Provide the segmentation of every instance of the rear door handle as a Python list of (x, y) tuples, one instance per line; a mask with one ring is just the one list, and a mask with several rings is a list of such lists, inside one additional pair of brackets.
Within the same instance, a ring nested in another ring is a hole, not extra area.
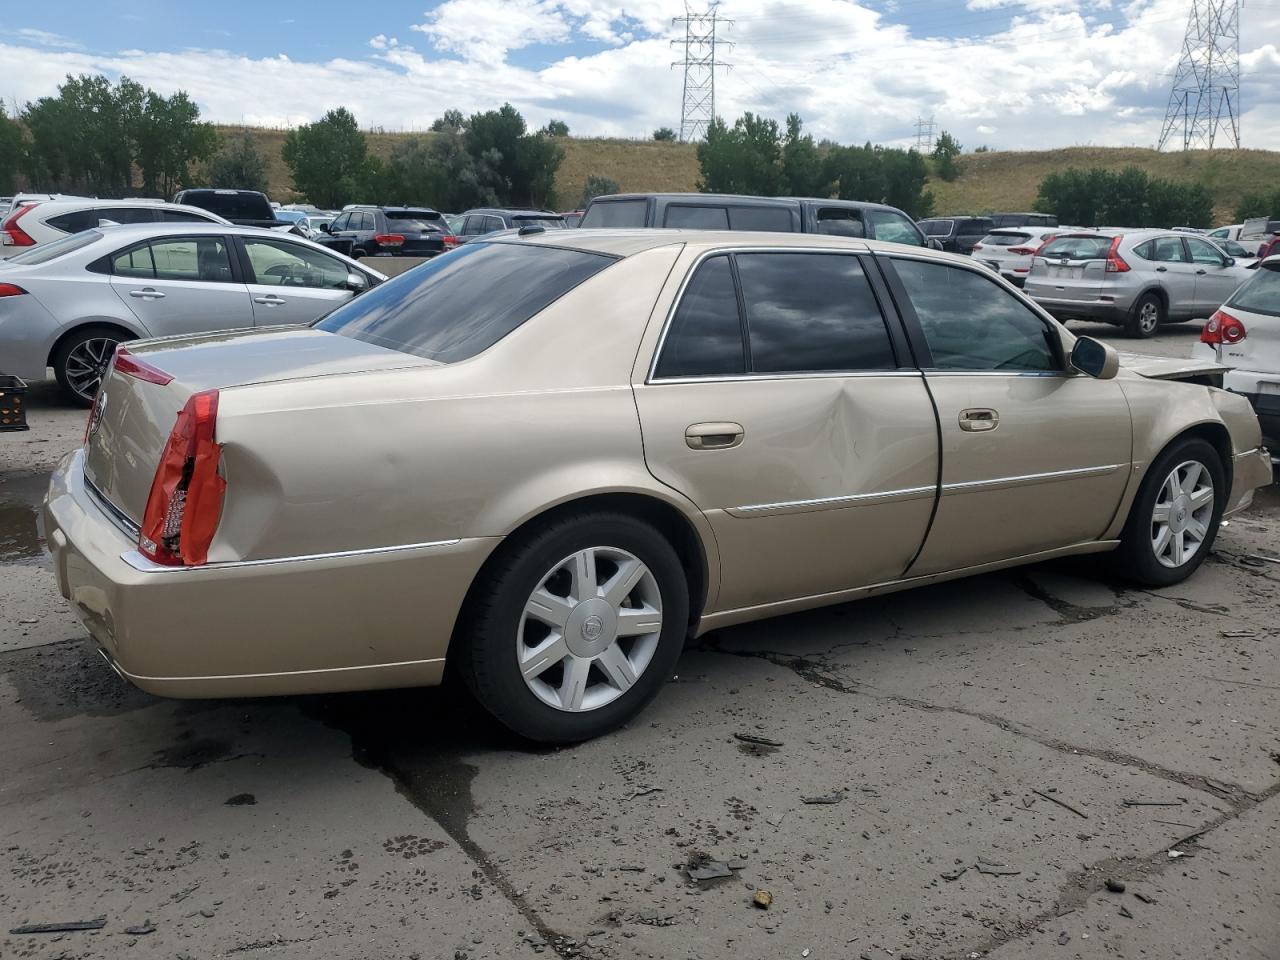
[(744, 438), (744, 429), (741, 424), (733, 422), (707, 422), (690, 425), (685, 432), (685, 440), (688, 447), (695, 450), (729, 449), (740, 445)]
[(143, 288), (130, 291), (129, 295), (134, 298), (143, 299), (162, 299), (166, 296), (163, 292), (155, 290), (154, 288)]
[(972, 408), (961, 411), (959, 415), (959, 425), (962, 430), (973, 432), (983, 432), (996, 429), (1000, 423), (997, 411), (987, 408)]
[(1161, 266), (1156, 268), (1156, 272), (1167, 272), (1168, 268), (1163, 266)]
[(1203, 269), (1198, 269), (1196, 272), (1197, 275), (1206, 275), (1207, 271), (1206, 270), (1202, 268)]
[(252, 298), (254, 303), (269, 305), (277, 305), (286, 304), (286, 300), (273, 294), (261, 296)]

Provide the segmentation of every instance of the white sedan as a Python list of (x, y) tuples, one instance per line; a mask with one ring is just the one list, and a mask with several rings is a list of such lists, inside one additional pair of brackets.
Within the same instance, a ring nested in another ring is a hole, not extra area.
[(104, 369), (118, 343), (134, 339), (309, 322), (387, 277), (316, 243), (272, 231), (224, 224), (154, 223), (89, 229), (37, 247), (0, 264), (0, 371), (30, 380), (44, 379), (50, 366), (68, 400), (87, 406), (92, 402)]

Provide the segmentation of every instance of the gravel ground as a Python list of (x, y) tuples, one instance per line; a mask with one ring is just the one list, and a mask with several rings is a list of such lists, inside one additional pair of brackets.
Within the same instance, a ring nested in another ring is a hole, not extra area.
[[(0, 437), (0, 958), (285, 956), (291, 958), (659, 957), (942, 958), (1280, 958), (1280, 566), (1245, 559), (1280, 550), (1280, 486), (1263, 492), (1254, 508), (1222, 530), (1213, 556), (1191, 580), (1170, 590), (1141, 591), (1107, 579), (1097, 558), (1035, 566), (716, 632), (689, 646), (669, 687), (635, 724), (613, 736), (567, 750), (528, 749), (505, 734), (450, 689), (250, 701), (166, 701), (133, 690), (108, 671), (58, 598), (34, 518), (49, 467), (80, 439), (85, 413), (59, 407), (50, 384), (31, 391), (32, 432)], [(1139, 346), (1142, 351), (1184, 356), (1198, 331), (1187, 325)], [(23, 924), (103, 919), (101, 930), (48, 934), (8, 933)], [(723, 861), (730, 876), (694, 882), (687, 867)], [(752, 905), (757, 889), (773, 895), (768, 910)], [(1130, 349), (1112, 330), (1079, 325)]]

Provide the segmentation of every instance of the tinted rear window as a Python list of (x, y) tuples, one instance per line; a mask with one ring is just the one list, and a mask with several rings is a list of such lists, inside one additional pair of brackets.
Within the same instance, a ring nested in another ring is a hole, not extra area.
[(782, 207), (754, 206), (729, 207), (730, 228), (734, 230), (745, 230), (771, 232), (795, 232), (796, 228), (791, 209)]
[(391, 232), (441, 232), (444, 226), (441, 221), (435, 221), (419, 218), (393, 217), (388, 213), (387, 225)]
[(975, 219), (973, 220), (960, 221), (959, 229), (958, 231), (960, 235), (969, 236), (981, 236), (985, 234), (994, 227), (991, 219)]
[(1032, 235), (1028, 233), (993, 233), (985, 236), (981, 241), (983, 247), (1008, 247), (1017, 246), (1031, 239)]
[(639, 199), (592, 202), (579, 225), (582, 228), (634, 228), (646, 226), (648, 200), (641, 198)]
[(917, 224), (924, 230), (926, 236), (934, 237), (950, 235), (954, 223), (950, 220), (926, 220)]
[(1280, 270), (1269, 267), (1260, 267), (1253, 276), (1231, 298), (1225, 306), (1272, 316), (1280, 316)]
[(513, 243), (471, 243), (409, 271), (334, 310), (314, 325), (319, 329), (444, 363), (462, 361), (483, 351), (582, 282), (614, 263), (616, 258), (580, 251)]
[(1039, 255), (1043, 257), (1060, 259), (1064, 257), (1073, 260), (1106, 259), (1111, 243), (1111, 237), (1086, 237), (1066, 236), (1052, 240), (1041, 249)]
[(94, 227), (98, 225), (98, 217), (92, 209), (71, 211), (48, 218), (45, 223), (49, 226), (67, 233), (74, 233)]
[(180, 202), (211, 211), (229, 220), (245, 219), (275, 220), (275, 214), (265, 197), (259, 194), (223, 194), (210, 191), (183, 194)]
[(729, 227), (728, 212), (725, 207), (682, 205), (673, 205), (666, 208), (663, 225), (670, 228), (676, 228), (725, 230)]
[(535, 225), (551, 229), (562, 229), (567, 226), (563, 218), (544, 215), (513, 215), (512, 220), (513, 227), (531, 226)]

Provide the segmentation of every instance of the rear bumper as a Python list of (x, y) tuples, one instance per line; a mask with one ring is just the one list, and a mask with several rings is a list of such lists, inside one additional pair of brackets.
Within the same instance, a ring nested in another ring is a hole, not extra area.
[(1255, 489), (1268, 486), (1273, 482), (1273, 472), (1270, 454), (1264, 446), (1235, 456), (1233, 460), (1233, 481), (1230, 496), (1223, 512), (1225, 518), (1246, 509), (1252, 505)]
[(1129, 306), (1110, 301), (1094, 300), (1089, 301), (1069, 300), (1040, 296), (1029, 290), (1028, 292), (1039, 305), (1059, 320), (1075, 319), (1096, 321), (1119, 325), (1125, 321), (1130, 313)]
[(134, 542), (100, 508), (84, 485), (81, 450), (65, 457), (53, 474), (44, 509), (47, 541), (53, 555), (60, 591), (115, 669), (143, 690), (168, 697), (208, 697), (295, 694), (436, 684), (441, 680), (449, 640), (466, 591), (497, 541), (491, 538), (458, 540), (386, 550), (206, 565), (198, 568), (157, 567), (136, 554)]
[[(1280, 455), (1280, 374), (1237, 369), (1225, 373), (1223, 387), (1244, 397), (1249, 401), (1257, 416), (1261, 427), (1264, 444), (1276, 455)], [(1264, 388), (1273, 386), (1275, 391), (1264, 392)]]

